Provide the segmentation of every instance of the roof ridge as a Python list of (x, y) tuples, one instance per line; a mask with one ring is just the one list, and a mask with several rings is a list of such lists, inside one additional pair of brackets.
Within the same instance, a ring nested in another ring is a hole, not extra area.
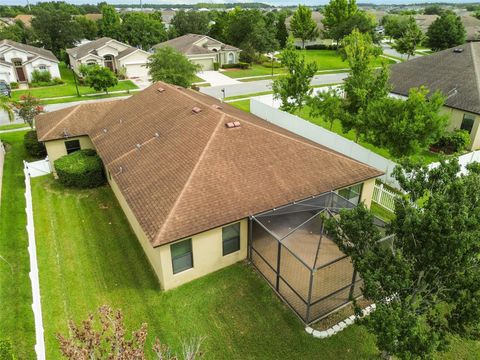
[[(41, 137), (43, 138), (47, 137), (50, 133), (58, 128), (62, 123), (79, 109), (83, 104), (79, 104), (75, 106), (74, 107), (74, 108), (67, 114), (53, 127), (46, 133)], [(85, 105), (87, 105), (86, 103)]]
[(189, 184), (192, 180), (195, 174), (206, 154), (216, 134), (221, 126), (226, 115), (224, 112), (221, 117), (220, 117), (216, 126), (198, 159), (188, 178), (183, 187), (181, 191), (167, 215), (160, 229), (157, 233), (153, 239), (151, 243), (155, 246), (159, 239), (163, 234), (165, 232), (166, 226), (170, 220), (174, 212), (181, 200)]
[(474, 45), (473, 47), (473, 42), (471, 42), (469, 43), (470, 49), (473, 65), (473, 69), (476, 79), (475, 84), (476, 82), (477, 93), (477, 95), (480, 99), (480, 78), (479, 69), (477, 69), (477, 58), (475, 52)]

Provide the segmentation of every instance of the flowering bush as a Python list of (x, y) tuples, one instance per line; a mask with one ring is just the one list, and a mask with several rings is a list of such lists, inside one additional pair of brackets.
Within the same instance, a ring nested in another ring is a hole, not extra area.
[(16, 106), (18, 114), (24, 121), (27, 124), (33, 129), (33, 124), (35, 116), (36, 116), (44, 111), (44, 107), (40, 104), (39, 99), (35, 98), (29, 92), (27, 94), (20, 96), (20, 101), (16, 103)]

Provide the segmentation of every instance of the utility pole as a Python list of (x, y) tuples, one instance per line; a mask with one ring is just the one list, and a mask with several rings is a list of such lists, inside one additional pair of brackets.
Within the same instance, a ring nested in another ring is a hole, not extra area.
[(29, 0), (27, 0), (27, 5), (30, 12), (31, 10), (31, 9), (30, 5)]
[(78, 98), (82, 96), (80, 95), (78, 87), (76, 74), (72, 66), (71, 68), (73, 75), (75, 85)]
[(140, 9), (142, 10), (143, 9), (143, 5), (142, 0), (140, 0)]

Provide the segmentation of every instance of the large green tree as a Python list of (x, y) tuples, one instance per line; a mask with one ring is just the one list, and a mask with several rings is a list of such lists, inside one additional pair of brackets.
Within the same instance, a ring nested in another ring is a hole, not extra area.
[(427, 44), (432, 50), (437, 51), (446, 49), (463, 44), (466, 39), (466, 31), (459, 16), (450, 11), (444, 11), (442, 15), (433, 22), (428, 29), (427, 34)]
[(330, 236), (343, 252), (351, 257), (354, 266), (363, 280), (363, 296), (376, 304), (376, 310), (363, 320), (363, 324), (375, 335), (377, 345), (385, 357), (395, 356), (400, 359), (433, 359), (434, 352), (446, 350), (451, 334), (478, 338), (480, 330), (480, 263), (478, 259), (480, 248), (480, 183), (479, 164), (471, 165), (467, 174), (459, 175), (460, 166), (455, 158), (449, 161), (441, 161), (440, 165), (434, 168), (409, 164), (395, 170), (395, 175), (406, 195), (397, 197), (395, 204), (395, 216), (387, 229), (387, 234), (392, 235), (389, 240), (381, 241), (382, 235), (373, 223), (373, 215), (362, 205), (350, 211), (342, 211), (338, 221), (332, 220), (327, 223)]
[(358, 9), (356, 4), (356, 0), (330, 0), (329, 4), (326, 5), (323, 10), (324, 18), (322, 22), (325, 28), (324, 32), (326, 37), (330, 38), (335, 40), (338, 44), (342, 38), (341, 36), (342, 32), (338, 31), (338, 27), (344, 27), (346, 21), (356, 13), (357, 13)]
[(281, 54), (281, 63), (287, 70), (287, 74), (278, 77), (273, 83), (272, 87), (275, 99), (281, 99), (281, 110), (292, 111), (301, 108), (309, 97), (312, 91), (310, 83), (317, 70), (317, 66), (315, 62), (307, 62), (304, 55), (295, 49), (293, 42), (290, 41), (285, 49)]
[(401, 37), (405, 33), (410, 22), (410, 19), (415, 19), (411, 16), (400, 15), (392, 14), (388, 14), (382, 18), (381, 24), (384, 26), (385, 35), (393, 39), (397, 39)]
[(180, 36), (191, 33), (194, 34), (199, 34), (203, 35), (208, 33), (209, 29), (209, 16), (207, 12), (191, 11), (186, 12), (183, 10), (176, 12), (176, 13), (172, 19), (171, 24), (175, 31), (175, 36)]
[(84, 38), (90, 40), (94, 40), (97, 38), (99, 31), (97, 23), (95, 21), (91, 20), (86, 17), (82, 15), (80, 16), (75, 17), (75, 21), (76, 21), (80, 28)]
[(85, 79), (85, 83), (90, 87), (97, 91), (101, 91), (108, 92), (108, 89), (117, 85), (118, 81), (117, 77), (115, 75), (109, 68), (103, 67), (96, 65), (91, 65), (86, 68), (87, 69)]
[(415, 21), (414, 17), (410, 17), (408, 21), (407, 25), (403, 32), (397, 39), (394, 47), (399, 53), (407, 55), (407, 59), (408, 59), (415, 54), (416, 47), (421, 44), (424, 38), (424, 35), (420, 28)]
[(82, 39), (83, 35), (82, 30), (77, 22), (73, 18), (71, 13), (62, 8), (46, 7), (41, 7), (35, 10), (35, 16), (31, 22), (33, 32), (41, 45), (50, 50), (58, 57), (60, 57), (65, 49), (73, 47), (76, 42)]
[(411, 88), (407, 99), (399, 99), (387, 97), (378, 101), (371, 102), (367, 109), (367, 121), (370, 127), (374, 131), (369, 131), (369, 139), (373, 144), (381, 146), (388, 149), (393, 156), (400, 157), (414, 155), (424, 149), (438, 141), (444, 133), (449, 120), (448, 115), (440, 113), (445, 99), (439, 91), (429, 95), (429, 90), (423, 87), (421, 88)]
[(290, 29), (292, 33), (295, 38), (301, 39), (302, 43), (302, 48), (305, 48), (305, 40), (313, 40), (317, 38), (319, 34), (316, 24), (312, 17), (312, 11), (310, 8), (303, 5), (299, 5), (297, 9), (294, 13), (291, 19), (290, 24)]
[(278, 15), (276, 23), (276, 30), (275, 37), (278, 42), (279, 46), (279, 47), (283, 49), (287, 43), (288, 37), (289, 36), (288, 31), (286, 26), (286, 22), (287, 14), (283, 12)]
[(145, 50), (149, 50), (154, 45), (164, 41), (168, 38), (166, 32), (163, 22), (154, 14), (151, 14), (139, 12), (132, 12), (124, 15), (122, 19), (122, 23), (120, 27), (120, 35), (118, 39), (127, 43), (132, 46), (141, 48)]
[(149, 74), (153, 82), (154, 81), (161, 81), (185, 87), (190, 87), (195, 78), (195, 73), (200, 70), (200, 66), (194, 64), (188, 60), (185, 56), (169, 46), (165, 47), (162, 47), (156, 50), (155, 53), (150, 56), (147, 66), (149, 69)]
[(100, 23), (100, 32), (102, 36), (106, 37), (110, 37), (116, 39), (121, 35), (121, 20), (119, 15), (116, 11), (114, 7), (110, 5), (104, 4), (101, 8), (102, 14), (102, 18), (99, 23)]

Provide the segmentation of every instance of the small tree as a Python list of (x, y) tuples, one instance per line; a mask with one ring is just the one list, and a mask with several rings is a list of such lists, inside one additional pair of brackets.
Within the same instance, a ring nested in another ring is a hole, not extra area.
[(342, 106), (342, 98), (339, 89), (334, 88), (327, 91), (319, 92), (317, 95), (308, 99), (308, 104), (310, 107), (310, 115), (316, 117), (323, 117), (326, 121), (330, 123), (330, 130), (332, 130), (333, 125), (335, 121), (340, 120), (345, 116), (343, 107)]
[(314, 40), (319, 34), (316, 24), (312, 17), (312, 10), (304, 5), (299, 5), (297, 9), (294, 13), (291, 19), (290, 28), (294, 37), (301, 39), (302, 43), (302, 48), (305, 49), (305, 40)]
[(432, 359), (434, 351), (444, 351), (447, 347), (449, 334), (478, 337), (480, 330), (480, 267), (478, 260), (480, 245), (480, 213), (477, 208), (480, 197), (480, 164), (471, 165), (466, 175), (458, 175), (460, 168), (457, 159), (449, 161), (442, 161), (438, 167), (431, 169), (409, 163), (395, 170), (395, 175), (406, 195), (397, 199), (395, 205), (395, 217), (388, 228), (388, 234), (395, 235), (389, 241), (379, 242), (382, 236), (373, 223), (373, 215), (362, 205), (350, 211), (342, 211), (338, 223), (332, 219), (327, 222), (327, 228), (334, 241), (344, 253), (350, 256), (363, 281), (363, 297), (376, 303), (376, 310), (364, 319), (363, 323), (376, 337), (376, 344), (386, 358), (394, 355), (400, 359)]
[(282, 49), (286, 46), (288, 39), (288, 31), (286, 25), (286, 14), (281, 12), (278, 16), (276, 24), (276, 32), (275, 36), (277, 41), (278, 41), (280, 48)]
[(118, 80), (114, 73), (108, 68), (97, 65), (91, 65), (86, 68), (86, 74), (84, 80), (87, 85), (97, 91), (103, 91), (107, 93), (109, 88), (113, 87), (118, 84)]
[(416, 23), (414, 18), (411, 16), (405, 30), (399, 38), (398, 38), (394, 47), (399, 53), (407, 55), (407, 60), (411, 56), (415, 55), (415, 51), (418, 45), (421, 44), (424, 38), (424, 35), (420, 28)]
[(287, 74), (279, 77), (274, 81), (272, 87), (275, 99), (281, 99), (282, 103), (281, 108), (282, 110), (291, 111), (301, 108), (311, 93), (312, 91), (310, 83), (317, 70), (317, 66), (315, 62), (305, 62), (305, 56), (298, 52), (295, 48), (291, 40), (281, 55), (281, 64), (287, 68)]
[(40, 103), (39, 99), (31, 95), (31, 93), (27, 93), (27, 94), (20, 96), (20, 101), (16, 103), (16, 107), (18, 111), (18, 115), (22, 118), (24, 122), (30, 126), (33, 130), (34, 120), (35, 116), (36, 116), (43, 112), (44, 110), (43, 106)]
[(10, 122), (13, 122), (14, 120), (14, 113), (12, 109), (12, 105), (10, 100), (8, 97), (1, 95), (0, 96), (0, 111), (2, 111), (6, 112)]
[[(78, 326), (72, 321), (69, 322), (69, 327), (70, 333), (68, 337), (57, 333), (57, 338), (59, 342), (62, 355), (68, 359), (75, 360), (102, 359), (123, 360), (146, 360), (145, 346), (147, 335), (147, 324), (143, 323), (139, 329), (132, 332), (130, 339), (126, 339), (126, 332), (122, 313), (119, 309), (115, 311), (105, 305), (99, 308), (98, 313), (98, 322), (92, 314)], [(181, 359), (173, 353), (167, 345), (161, 343), (157, 337), (152, 349), (158, 359), (167, 360), (176, 360)], [(198, 340), (184, 346), (183, 359), (188, 360), (201, 359), (203, 355), (200, 349), (202, 340)]]
[(198, 65), (194, 64), (188, 60), (185, 56), (174, 49), (170, 47), (163, 47), (156, 50), (155, 53), (150, 56), (147, 65), (149, 69), (149, 75), (153, 81), (161, 81), (185, 87), (190, 87), (195, 78), (195, 73), (202, 68)]
[(433, 22), (428, 29), (427, 34), (427, 41), (428, 45), (432, 50), (437, 51), (446, 49), (463, 44), (466, 38), (466, 32), (460, 17), (450, 11), (444, 11), (442, 15)]

